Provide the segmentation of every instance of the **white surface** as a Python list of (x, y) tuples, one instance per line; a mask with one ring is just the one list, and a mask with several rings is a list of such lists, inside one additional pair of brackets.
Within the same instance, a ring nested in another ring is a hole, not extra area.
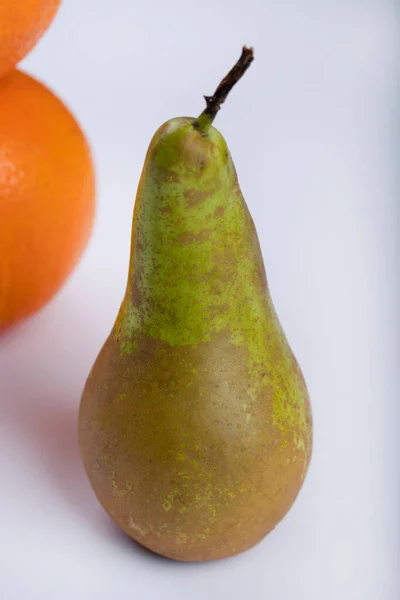
[[(311, 1), (301, 0), (191, 1), (67, 0), (48, 35), (22, 66), (48, 83), (71, 106), (90, 138), (98, 169), (98, 218), (93, 240), (77, 271), (55, 301), (36, 317), (0, 338), (0, 459), (1, 463), (0, 558), (0, 597), (5, 600), (107, 600), (111, 598), (175, 599), (392, 600), (399, 598), (399, 548), (400, 457), (398, 435), (398, 253), (399, 75), (400, 7), (384, 0)], [(150, 138), (161, 123), (175, 115), (197, 115), (203, 108), (202, 94), (209, 94), (237, 58), (243, 43), (255, 46), (256, 61), (226, 103), (215, 124), (228, 141), (260, 238), (275, 305), (307, 380), (313, 406), (315, 432), (313, 461), (304, 488), (286, 520), (260, 546), (234, 559), (200, 565), (181, 564), (158, 558), (140, 549), (116, 530), (96, 501), (84, 475), (77, 448), (76, 421), (81, 390), (94, 358), (112, 325), (124, 291), (129, 251), (130, 223), (137, 183)]]

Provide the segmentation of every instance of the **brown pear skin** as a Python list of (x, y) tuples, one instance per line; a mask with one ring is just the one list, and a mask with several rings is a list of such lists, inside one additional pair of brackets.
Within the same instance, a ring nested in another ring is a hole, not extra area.
[(240, 189), (236, 172), (224, 138), (210, 124), (229, 90), (252, 61), (252, 51), (244, 48), (242, 57), (212, 97), (207, 97), (207, 108), (199, 118), (178, 118), (168, 121), (156, 133), (148, 150), (137, 194), (133, 220), (131, 256), (126, 293), (115, 324), (92, 369), (84, 389), (79, 416), (79, 442), (85, 469), (98, 499), (115, 523), (130, 537), (156, 553), (181, 561), (206, 561), (235, 555), (254, 546), (268, 534), (290, 509), (304, 481), (311, 455), (312, 433), (310, 406), (304, 379), (280, 325), (269, 292), (258, 237)]

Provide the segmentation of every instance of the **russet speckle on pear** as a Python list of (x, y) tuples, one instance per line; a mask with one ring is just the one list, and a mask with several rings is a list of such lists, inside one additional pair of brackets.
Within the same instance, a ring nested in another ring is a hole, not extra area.
[(131, 256), (127, 289), (116, 322), (92, 369), (83, 394), (79, 418), (79, 441), (85, 469), (98, 499), (114, 521), (133, 539), (155, 552), (177, 560), (204, 561), (238, 554), (259, 542), (289, 511), (301, 487), (311, 458), (312, 432), (309, 400), (304, 380), (275, 313), (268, 288), (257, 234), (239, 186), (236, 171), (223, 136), (205, 120), (186, 117), (169, 120), (156, 133), (148, 150), (138, 190), (133, 220)]

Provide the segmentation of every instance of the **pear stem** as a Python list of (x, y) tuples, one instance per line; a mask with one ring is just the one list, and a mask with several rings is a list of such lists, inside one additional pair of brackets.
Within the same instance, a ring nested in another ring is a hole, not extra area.
[(204, 133), (206, 133), (215, 118), (223, 103), (226, 99), (231, 90), (242, 77), (249, 67), (254, 58), (254, 53), (252, 48), (247, 48), (245, 45), (242, 50), (242, 53), (238, 61), (221, 82), (212, 96), (204, 96), (207, 105), (205, 109), (194, 123), (194, 126)]

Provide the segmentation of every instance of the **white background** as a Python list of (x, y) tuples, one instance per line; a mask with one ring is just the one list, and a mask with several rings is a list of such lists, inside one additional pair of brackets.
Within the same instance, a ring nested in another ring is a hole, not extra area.
[[(36, 317), (0, 337), (0, 597), (5, 600), (201, 599), (308, 600), (397, 600), (400, 596), (400, 478), (398, 347), (398, 287), (400, 95), (400, 5), (384, 0), (257, 0), (147, 0), (65, 0), (53, 27), (21, 67), (48, 83), (74, 111), (90, 139), (98, 171), (98, 213), (94, 235), (79, 268), (55, 300)], [(161, 123), (174, 116), (196, 116), (203, 108), (202, 94), (210, 94), (238, 57), (243, 43), (255, 46), (256, 61), (221, 110), (216, 124), (227, 140), (239, 174), (241, 185), (259, 232), (274, 302), (291, 344), (304, 371), (312, 400), (315, 431), (313, 460), (304, 488), (289, 515), (263, 543), (237, 558), (206, 564), (182, 564), (160, 558), (141, 549), (118, 531), (99, 506), (84, 475), (77, 448), (76, 423), (81, 390), (89, 370), (114, 321), (124, 291), (129, 253), (130, 224), (137, 183), (150, 138)]]

